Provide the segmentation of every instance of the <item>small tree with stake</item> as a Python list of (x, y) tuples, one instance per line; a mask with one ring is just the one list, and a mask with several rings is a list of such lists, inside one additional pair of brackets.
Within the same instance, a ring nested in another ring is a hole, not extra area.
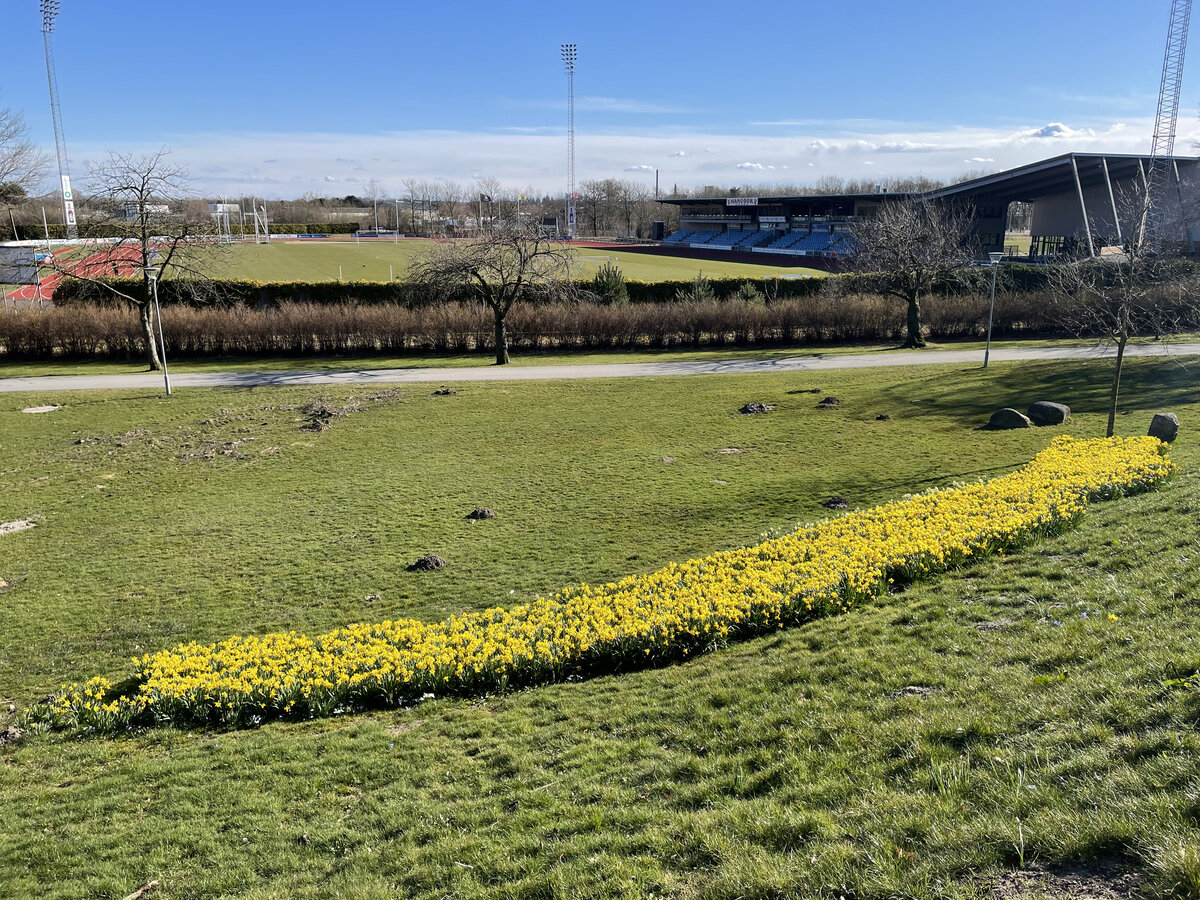
[(956, 273), (969, 267), (973, 260), (969, 245), (972, 216), (971, 210), (939, 203), (897, 199), (884, 203), (873, 216), (866, 217), (852, 228), (852, 237), (855, 247), (848, 266), (857, 276), (858, 286), (901, 300), (907, 307), (905, 347), (918, 348), (926, 346), (921, 324), (921, 301)]
[(198, 210), (190, 195), (187, 169), (170, 160), (166, 149), (143, 155), (111, 153), (107, 161), (90, 166), (85, 180), (91, 192), (81, 218), (81, 236), (98, 238), (82, 262), (53, 259), (52, 264), (63, 277), (89, 282), (104, 296), (126, 303), (137, 311), (150, 370), (163, 368), (152, 320), (154, 296), (150, 269), (157, 268), (159, 285), (169, 280), (188, 280), (188, 296), (197, 302), (215, 297), (215, 287), (208, 276), (217, 257), (226, 249), (212, 217)]
[(473, 294), (491, 309), (494, 319), (496, 365), (509, 364), (507, 316), (514, 305), (562, 288), (568, 281), (572, 258), (568, 247), (534, 227), (506, 223), (473, 237), (441, 244), (433, 253), (415, 262), (410, 271), (410, 279), (438, 293), (446, 295), (465, 290)]
[(1050, 269), (1048, 275), (1054, 315), (1063, 328), (1076, 335), (1115, 348), (1115, 362), (1111, 385), (1106, 435), (1113, 437), (1126, 347), (1139, 339), (1162, 341), (1200, 326), (1200, 312), (1195, 297), (1197, 289), (1195, 265), (1173, 253), (1152, 246), (1138, 225), (1146, 220), (1150, 200), (1140, 191), (1132, 191), (1119, 201), (1120, 221), (1132, 224), (1135, 235), (1117, 255), (1064, 262)]

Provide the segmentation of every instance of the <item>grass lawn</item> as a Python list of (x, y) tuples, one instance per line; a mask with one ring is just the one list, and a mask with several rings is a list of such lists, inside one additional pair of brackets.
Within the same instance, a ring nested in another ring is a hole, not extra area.
[[(979, 897), (1021, 862), (1118, 860), (1146, 874), (1150, 895), (1200, 896), (1199, 693), (1163, 681), (1200, 668), (1196, 647), (1200, 496), (1196, 372), (1166, 361), (1130, 361), (1118, 430), (1142, 435), (1153, 411), (1175, 409), (1186, 427), (1171, 453), (1183, 471), (1164, 491), (1095, 506), (1077, 531), (908, 589), (867, 608), (726, 648), (683, 664), (473, 700), (439, 699), (410, 709), (234, 732), (161, 730), (114, 739), (39, 737), (0, 749), (0, 882), (12, 896), (120, 898), (153, 877), (163, 898), (273, 897)], [(598, 582), (758, 539), (762, 531), (829, 516), (820, 503), (836, 492), (860, 507), (957, 480), (994, 476), (1026, 462), (1056, 434), (1102, 434), (1109, 367), (1103, 363), (1030, 363), (677, 379), (468, 385), (440, 398), (419, 387), (372, 398), (370, 388), (189, 390), (166, 402), (151, 392), (56, 394), (64, 409), (41, 417), (18, 412), (45, 396), (11, 395), (0, 407), (0, 522), (35, 516), (39, 527), (0, 540), (0, 720), (65, 681), (128, 671), (128, 656), (186, 641), (284, 629), (319, 631), (347, 623), (510, 605), (576, 581)], [(1077, 413), (1065, 428), (993, 433), (974, 429), (995, 408), (1044, 398), (1067, 401)], [(301, 405), (318, 396), (364, 403), (323, 433), (300, 431)], [(433, 551), (451, 563), (439, 573), (408, 574), (406, 564)], [(769, 416), (737, 416), (735, 409), (751, 399), (779, 405)], [(497, 519), (472, 525), (462, 517), (478, 504), (496, 508)], [(844, 400), (837, 410), (816, 410), (812, 387)]]
[[(337, 281), (340, 267), (343, 280), (387, 282), (390, 274), (402, 278), (415, 254), (429, 251), (433, 241), (407, 239), (396, 243), (339, 241), (273, 242), (269, 245), (239, 244), (234, 246), (224, 272), (213, 274), (269, 281)], [(588, 277), (604, 262), (617, 263), (628, 279), (645, 281), (690, 280), (699, 272), (711, 277), (783, 278), (801, 275), (824, 276), (824, 271), (803, 267), (787, 267), (695, 259), (616, 250), (579, 247), (572, 250), (578, 261), (578, 274)]]

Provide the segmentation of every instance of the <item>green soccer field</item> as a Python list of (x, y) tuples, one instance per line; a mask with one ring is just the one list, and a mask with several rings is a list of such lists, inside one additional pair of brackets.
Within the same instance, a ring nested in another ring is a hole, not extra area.
[[(267, 281), (366, 281), (385, 282), (392, 278), (401, 279), (415, 256), (431, 251), (435, 243), (424, 240), (405, 240), (397, 243), (381, 242), (317, 241), (236, 245), (222, 272), (213, 274)], [(801, 267), (785, 267), (663, 256), (602, 248), (576, 247), (574, 253), (578, 262), (578, 272), (586, 278), (605, 262), (617, 263), (628, 279), (644, 281), (687, 280), (701, 272), (710, 277), (782, 278), (824, 275), (820, 270)]]

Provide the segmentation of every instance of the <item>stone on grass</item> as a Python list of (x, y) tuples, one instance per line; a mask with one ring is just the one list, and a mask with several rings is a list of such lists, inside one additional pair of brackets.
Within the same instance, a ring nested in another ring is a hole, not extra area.
[(1070, 407), (1064, 404), (1047, 401), (1038, 401), (1030, 405), (1026, 416), (1037, 426), (1050, 426), (1064, 424), (1071, 414)]
[(841, 405), (842, 401), (838, 398), (831, 396), (827, 396), (817, 403), (818, 408), (831, 408), (835, 406)]
[(887, 414), (880, 414), (875, 417), (875, 421), (889, 421), (891, 417)]
[(1174, 441), (1179, 431), (1179, 423), (1177, 415), (1173, 413), (1156, 413), (1153, 418), (1147, 434), (1169, 443)]
[(745, 415), (766, 414), (776, 409), (775, 405), (770, 405), (757, 402), (752, 402), (745, 405), (739, 409), (739, 413)]
[(994, 413), (991, 417), (987, 427), (994, 430), (1005, 430), (1031, 427), (1030, 419), (1015, 409), (1005, 408)]
[(473, 520), (477, 520), (492, 519), (496, 517), (495, 511), (490, 508), (480, 507), (467, 514), (467, 518)]
[(447, 565), (447, 561), (437, 555), (431, 554), (417, 559), (413, 564), (408, 567), (408, 571), (432, 571), (440, 569)]
[(834, 496), (822, 504), (825, 508), (833, 510), (849, 510), (850, 504), (846, 498), (839, 496)]

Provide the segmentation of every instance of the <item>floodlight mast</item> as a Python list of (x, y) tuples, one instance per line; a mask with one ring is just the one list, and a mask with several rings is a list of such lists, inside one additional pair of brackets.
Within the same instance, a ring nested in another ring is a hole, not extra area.
[(1172, 161), (1187, 42), (1193, 0), (1172, 0), (1168, 28), (1149, 166), (1146, 176), (1146, 219), (1142, 231), (1143, 239), (1154, 243), (1162, 239), (1166, 195), (1173, 172), (1179, 190), (1178, 173)]
[(577, 44), (564, 42), (561, 46), (561, 53), (566, 72), (568, 93), (567, 101), (568, 143), (567, 151), (568, 177), (566, 205), (568, 239), (573, 239), (576, 220), (575, 202), (576, 196), (575, 134), (574, 111), (574, 75), (577, 56)]
[(59, 0), (41, 0), (42, 28), (53, 125), (60, 179), (63, 214), (68, 239), (76, 239), (78, 234), (62, 120), (51, 39), (60, 6)]

